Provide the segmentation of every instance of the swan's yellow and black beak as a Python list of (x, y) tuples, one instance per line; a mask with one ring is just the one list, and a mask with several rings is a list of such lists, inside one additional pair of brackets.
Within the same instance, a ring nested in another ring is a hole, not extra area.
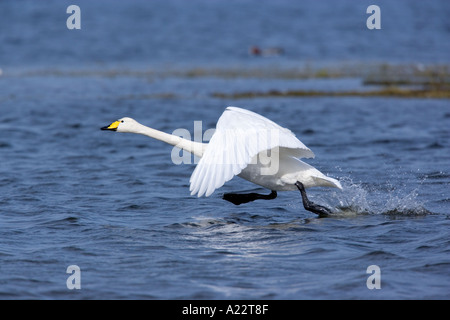
[(117, 129), (120, 123), (119, 121), (116, 121), (112, 123), (108, 126), (102, 127), (101, 130), (104, 130), (117, 131)]

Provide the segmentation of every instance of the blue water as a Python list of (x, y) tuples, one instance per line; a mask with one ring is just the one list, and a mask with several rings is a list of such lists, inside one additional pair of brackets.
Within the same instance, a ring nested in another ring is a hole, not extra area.
[[(382, 12), (382, 30), (369, 31), (365, 26), (367, 1), (346, 1), (333, 2), (247, 1), (76, 1), (82, 12), (82, 30), (67, 30), (65, 10), (71, 1), (1, 1), (0, 38), (0, 264), (0, 299), (414, 299), (450, 299), (450, 196), (450, 115), (449, 100), (377, 97), (257, 97), (249, 99), (216, 98), (212, 93), (295, 89), (299, 88), (345, 90), (362, 89), (362, 78), (300, 79), (273, 75), (280, 71), (327, 66), (371, 66), (379, 64), (448, 65), (450, 61), (449, 1), (376, 1)], [(334, 217), (321, 219), (304, 210), (298, 192), (280, 192), (277, 199), (235, 206), (221, 199), (224, 192), (253, 191), (268, 192), (236, 177), (208, 198), (190, 197), (188, 180), (196, 164), (173, 165), (171, 158), (172, 147), (143, 136), (100, 131), (99, 128), (127, 115), (147, 125), (170, 133), (181, 127), (190, 131), (194, 139), (194, 121), (202, 121), (202, 130), (212, 128), (228, 104), (251, 109), (292, 130), (317, 156), (307, 162), (342, 182), (344, 189), (308, 189), (310, 199), (334, 209)], [(282, 47), (286, 53), (276, 57), (252, 57), (247, 50), (251, 46)], [(69, 290), (66, 285), (68, 265), (81, 267), (81, 289)], [(381, 289), (367, 289), (368, 266), (377, 264), (381, 271)], [(256, 71), (264, 70), (264, 76), (248, 76)]]

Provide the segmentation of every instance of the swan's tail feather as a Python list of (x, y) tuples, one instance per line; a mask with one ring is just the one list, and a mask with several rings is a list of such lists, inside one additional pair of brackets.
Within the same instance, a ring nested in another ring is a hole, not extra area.
[(332, 187), (338, 188), (342, 190), (343, 189), (341, 183), (337, 180), (336, 179), (325, 176), (321, 177), (313, 176), (312, 179), (313, 179), (317, 186)]

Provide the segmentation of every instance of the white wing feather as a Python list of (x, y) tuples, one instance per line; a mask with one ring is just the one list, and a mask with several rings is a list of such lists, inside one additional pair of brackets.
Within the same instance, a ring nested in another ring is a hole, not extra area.
[(310, 158), (314, 157), (314, 153), (295, 137), (291, 131), (278, 125), (272, 121), (256, 113), (243, 109), (235, 107), (228, 107), (221, 116), (217, 123), (216, 130), (209, 142), (208, 146), (196, 167), (190, 179), (190, 187), (191, 195), (198, 193), (198, 198), (204, 195), (209, 196), (217, 189), (221, 187), (226, 182), (232, 179), (235, 175), (239, 175), (243, 169), (247, 166), (258, 153), (278, 147), (290, 148), (293, 156), (297, 158)]

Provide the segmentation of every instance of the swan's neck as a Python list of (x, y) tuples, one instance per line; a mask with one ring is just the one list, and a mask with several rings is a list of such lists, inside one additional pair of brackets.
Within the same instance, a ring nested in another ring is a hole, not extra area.
[(158, 140), (162, 141), (179, 148), (187, 151), (195, 155), (195, 156), (202, 157), (203, 153), (206, 148), (207, 144), (191, 141), (172, 134), (170, 134), (139, 124), (136, 129), (133, 133), (141, 134)]

